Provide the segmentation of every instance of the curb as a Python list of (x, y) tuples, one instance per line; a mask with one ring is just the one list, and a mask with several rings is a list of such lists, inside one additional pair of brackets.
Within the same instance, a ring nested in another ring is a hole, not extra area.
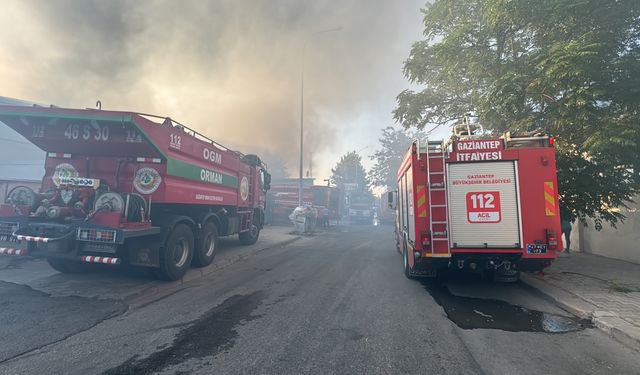
[(219, 263), (215, 263), (203, 268), (191, 268), (182, 279), (171, 282), (161, 282), (123, 296), (120, 300), (134, 307), (142, 307), (187, 288), (189, 284), (246, 259), (261, 252), (286, 246), (302, 238), (303, 237), (298, 236), (279, 242), (263, 248), (259, 248), (248, 252), (231, 257)]
[(552, 285), (541, 279), (533, 275), (521, 273), (520, 281), (530, 288), (535, 290), (547, 299), (561, 307), (563, 309), (581, 318), (590, 320), (596, 327), (610, 336), (615, 340), (628, 347), (640, 352), (640, 328), (636, 327), (622, 319), (612, 312), (600, 310), (597, 306), (568, 291)]

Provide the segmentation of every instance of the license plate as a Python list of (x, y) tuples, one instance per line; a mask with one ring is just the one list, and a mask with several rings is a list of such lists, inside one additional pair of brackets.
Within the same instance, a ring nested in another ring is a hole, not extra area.
[(527, 253), (530, 254), (546, 254), (547, 252), (547, 245), (545, 244), (528, 244), (527, 247)]
[(10, 235), (0, 235), (0, 242), (17, 242), (16, 238), (14, 236)]

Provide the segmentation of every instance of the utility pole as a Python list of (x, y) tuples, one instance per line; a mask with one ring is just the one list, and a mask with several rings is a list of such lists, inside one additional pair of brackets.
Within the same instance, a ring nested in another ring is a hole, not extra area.
[[(306, 46), (309, 38), (305, 38), (303, 45), (302, 52), (301, 75), (300, 100), (300, 144), (299, 167), (299, 181), (298, 194), (299, 196), (298, 205), (302, 207), (303, 201), (303, 151), (304, 129), (304, 78), (305, 60)], [(335, 28), (317, 31), (312, 34), (314, 36), (319, 34), (343, 30), (341, 26)], [(311, 172), (311, 165), (310, 167), (310, 174)]]

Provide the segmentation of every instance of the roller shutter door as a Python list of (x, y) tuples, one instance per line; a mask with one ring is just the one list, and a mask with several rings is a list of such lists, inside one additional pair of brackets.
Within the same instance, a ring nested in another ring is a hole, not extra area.
[(516, 171), (517, 167), (515, 161), (502, 161), (498, 162), (454, 163), (448, 164), (447, 171), (448, 198), (450, 226), (450, 245), (452, 249), (461, 248), (521, 248), (520, 223)]

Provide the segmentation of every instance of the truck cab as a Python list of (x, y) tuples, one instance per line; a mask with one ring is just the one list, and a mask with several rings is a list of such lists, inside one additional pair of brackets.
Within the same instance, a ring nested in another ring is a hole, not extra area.
[(347, 215), (351, 223), (359, 223), (372, 224), (374, 217), (374, 200), (371, 193), (367, 192), (354, 191), (349, 193), (347, 196)]

